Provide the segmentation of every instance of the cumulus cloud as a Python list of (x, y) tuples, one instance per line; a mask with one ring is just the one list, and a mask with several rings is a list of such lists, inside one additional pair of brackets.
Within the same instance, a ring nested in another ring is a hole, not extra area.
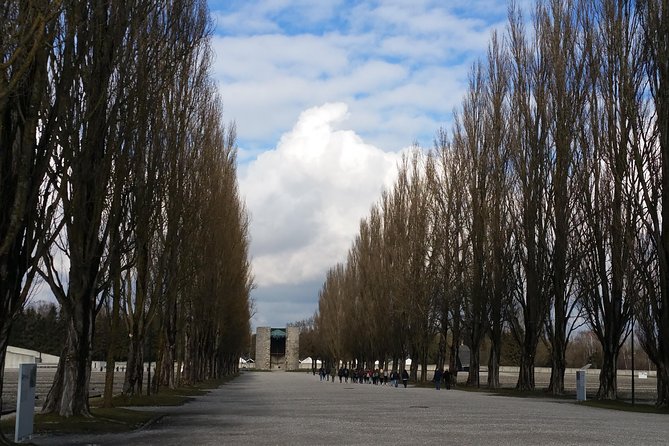
[(364, 142), (355, 132), (341, 128), (346, 122), (348, 107), (342, 103), (328, 103), (303, 111), (293, 128), (282, 136), (276, 148), (263, 153), (240, 169), (240, 186), (252, 216), (251, 224), (253, 267), (259, 287), (297, 283), (322, 278), (328, 267), (344, 259), (347, 250), (358, 228), (359, 220), (367, 215), (371, 206), (380, 196), (381, 191), (394, 181), (399, 154), (385, 151)]
[[(254, 292), (258, 312), (254, 320), (257, 325), (279, 325), (309, 316), (316, 310), (318, 289), (328, 267), (343, 260), (362, 218), (367, 215), (371, 204), (378, 199), (383, 186), (393, 183), (399, 152), (413, 142), (429, 147), (438, 128), (449, 125), (453, 111), (461, 102), (472, 62), (485, 55), (491, 31), (504, 28), (507, 4), (493, 0), (375, 0), (364, 2), (341, 0), (208, 0), (215, 26), (213, 71), (221, 90), (226, 118), (237, 122), (240, 150), (240, 185), (252, 215), (251, 229), (253, 265), (258, 287)], [(531, 0), (517, 0), (522, 7)]]

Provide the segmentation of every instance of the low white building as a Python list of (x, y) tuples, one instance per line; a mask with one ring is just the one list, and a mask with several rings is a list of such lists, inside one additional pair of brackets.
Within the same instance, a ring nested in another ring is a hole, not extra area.
[(7, 369), (18, 369), (20, 364), (25, 363), (34, 363), (42, 365), (50, 365), (57, 366), (59, 360), (58, 356), (47, 354), (32, 350), (10, 346), (8, 346), (6, 356), (4, 368)]
[[(299, 369), (305, 369), (309, 370), (312, 369), (313, 363), (313, 359), (310, 357), (308, 357), (302, 360), (301, 360), (299, 365)], [(316, 360), (316, 363), (315, 368), (318, 369), (320, 368), (322, 364), (321, 360)]]

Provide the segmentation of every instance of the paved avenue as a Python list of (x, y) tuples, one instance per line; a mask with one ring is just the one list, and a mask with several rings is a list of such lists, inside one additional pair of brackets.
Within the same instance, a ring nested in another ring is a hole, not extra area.
[(212, 445), (245, 444), (270, 445), (426, 444), (491, 445), (666, 445), (669, 440), (669, 415), (641, 414), (591, 408), (569, 401), (500, 397), (456, 390), (437, 390), (426, 388), (395, 388), (362, 384), (322, 382), (312, 374), (277, 372), (246, 372), (230, 383), (181, 407), (167, 408), (168, 414), (149, 428), (128, 434), (40, 437), (32, 439), (38, 445), (88, 444), (93, 445)]

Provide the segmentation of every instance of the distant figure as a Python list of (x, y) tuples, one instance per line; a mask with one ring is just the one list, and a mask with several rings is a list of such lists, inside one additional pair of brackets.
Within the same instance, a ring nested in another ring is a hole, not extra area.
[(444, 380), (445, 386), (447, 390), (450, 390), (451, 386), (451, 375), (450, 370), (448, 370), (444, 372)]
[(394, 387), (398, 387), (398, 375), (397, 371), (393, 369), (390, 375), (391, 386)]
[(335, 382), (335, 378), (337, 374), (337, 372), (336, 367), (332, 367), (331, 372), (331, 379), (333, 383)]
[(408, 383), (409, 377), (409, 375), (406, 369), (403, 369), (401, 375), (402, 382), (404, 386), (404, 388), (406, 388)]
[(436, 370), (435, 371), (434, 375), (433, 380), (434, 381), (436, 390), (440, 390), (441, 386), (441, 382), (443, 378), (443, 370), (441, 367)]
[(319, 370), (319, 373), (320, 381), (323, 381), (325, 378), (326, 372), (325, 374), (325, 369), (321, 366)]

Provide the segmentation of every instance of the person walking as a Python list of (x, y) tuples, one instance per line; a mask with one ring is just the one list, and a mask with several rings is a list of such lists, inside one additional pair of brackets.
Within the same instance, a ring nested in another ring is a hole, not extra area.
[(434, 375), (433, 380), (434, 381), (436, 390), (440, 390), (441, 386), (441, 382), (443, 378), (443, 370), (441, 367), (436, 370), (435, 371)]
[(398, 385), (398, 375), (395, 369), (394, 368), (390, 374), (391, 387), (397, 387)]
[(403, 369), (401, 373), (401, 374), (402, 381), (404, 388), (407, 388), (408, 381), (409, 379), (409, 375), (406, 369)]
[(445, 386), (447, 390), (450, 390), (451, 386), (451, 375), (450, 370), (448, 370), (444, 372), (444, 380)]

